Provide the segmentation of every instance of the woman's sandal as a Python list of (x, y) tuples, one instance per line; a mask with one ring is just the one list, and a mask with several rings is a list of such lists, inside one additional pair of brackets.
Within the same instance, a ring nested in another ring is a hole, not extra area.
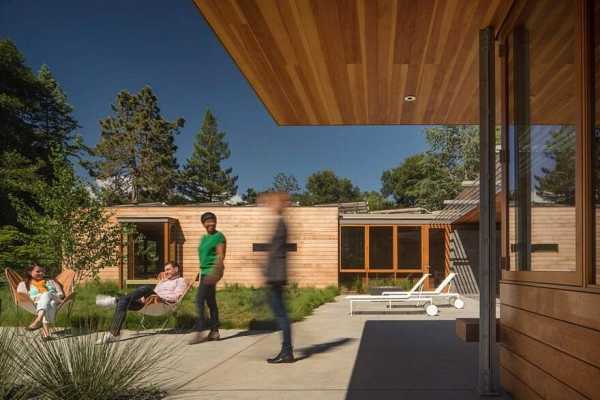
[(34, 331), (39, 329), (43, 326), (43, 322), (40, 320), (38, 321), (33, 323), (26, 328), (26, 330), (30, 331)]

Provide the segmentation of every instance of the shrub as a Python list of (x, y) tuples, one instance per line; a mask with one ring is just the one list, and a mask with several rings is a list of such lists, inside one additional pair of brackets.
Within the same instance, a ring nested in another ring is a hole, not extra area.
[(104, 345), (96, 345), (97, 333), (45, 342), (36, 342), (27, 346), (28, 352), (19, 354), (19, 360), (22, 367), (20, 373), (33, 385), (39, 393), (43, 393), (46, 400), (76, 400), (80, 399), (95, 400), (118, 399), (153, 399), (162, 397), (157, 385), (167, 383), (164, 379), (160, 381), (160, 374), (166, 365), (173, 362), (173, 356), (170, 349), (160, 345), (154, 340), (143, 339), (131, 340)]
[(16, 358), (16, 350), (18, 346), (14, 345), (20, 342), (14, 329), (4, 329), (0, 328), (0, 399), (5, 400), (11, 399), (17, 400), (26, 399), (30, 393), (30, 389), (22, 379), (19, 372), (19, 364)]

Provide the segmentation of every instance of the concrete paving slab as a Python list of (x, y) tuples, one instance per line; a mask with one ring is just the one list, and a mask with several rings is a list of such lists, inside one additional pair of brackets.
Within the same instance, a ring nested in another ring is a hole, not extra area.
[(301, 359), (294, 364), (270, 365), (264, 361), (276, 353), (280, 346), (280, 333), (267, 333), (245, 336), (238, 331), (223, 332), (221, 336), (231, 339), (188, 347), (177, 368), (181, 375), (173, 386), (171, 398), (176, 399), (334, 399), (357, 400), (368, 399), (473, 399), (480, 398), (475, 391), (477, 379), (477, 345), (460, 341), (454, 333), (454, 319), (458, 317), (478, 317), (478, 303), (472, 299), (466, 299), (465, 309), (460, 310), (443, 306), (438, 317), (430, 317), (413, 309), (400, 307), (387, 312), (381, 304), (371, 305), (361, 313), (350, 316), (348, 303), (341, 296), (336, 302), (324, 305), (306, 320), (292, 325), (296, 355)]

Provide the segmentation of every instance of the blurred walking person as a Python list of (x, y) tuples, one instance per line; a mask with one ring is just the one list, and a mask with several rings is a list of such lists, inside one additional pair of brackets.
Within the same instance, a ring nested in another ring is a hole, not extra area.
[[(207, 232), (201, 239), (198, 250), (201, 274), (200, 284), (197, 291), (196, 302), (198, 318), (195, 328), (196, 332), (188, 344), (196, 344), (211, 340), (219, 340), (220, 337), (218, 328), (219, 324), (219, 314), (216, 298), (216, 284), (222, 278), (224, 271), (224, 262), (226, 251), (226, 239), (224, 235), (216, 229), (217, 221), (217, 216), (209, 211), (201, 215), (201, 221)], [(206, 333), (205, 304), (209, 307), (210, 317), (208, 322), (209, 334)]]
[(286, 193), (268, 193), (262, 196), (261, 204), (265, 205), (271, 209), (277, 218), (275, 230), (270, 243), (268, 256), (264, 271), (265, 278), (270, 288), (270, 302), (273, 313), (282, 332), (282, 347), (280, 353), (276, 356), (267, 360), (268, 362), (273, 364), (294, 362), (291, 326), (285, 305), (283, 294), (284, 288), (287, 284), (287, 226), (284, 217), (284, 210), (289, 204), (289, 195)]

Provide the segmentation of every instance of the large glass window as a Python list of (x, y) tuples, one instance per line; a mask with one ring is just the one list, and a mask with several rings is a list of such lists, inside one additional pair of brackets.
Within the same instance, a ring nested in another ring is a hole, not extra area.
[(429, 232), (429, 255), (430, 273), (436, 286), (440, 284), (445, 277), (445, 262), (446, 258), (445, 245), (445, 230), (441, 229), (431, 229)]
[(576, 266), (575, 185), (576, 153), (576, 122), (577, 118), (575, 68), (576, 54), (575, 36), (576, 14), (576, 0), (532, 0), (525, 9), (509, 41), (508, 51), (509, 115), (510, 123), (508, 131), (509, 187), (509, 238), (510, 266), (512, 270), (541, 271), (574, 271)]
[(389, 226), (371, 226), (369, 232), (369, 269), (393, 269), (393, 227)]
[(164, 245), (164, 223), (138, 223), (136, 226), (136, 232), (133, 239), (133, 252), (134, 256), (133, 263), (133, 276), (130, 276), (131, 279), (155, 279), (162, 270), (165, 262)]
[(341, 227), (341, 265), (342, 269), (365, 269), (365, 227), (351, 226)]
[(420, 227), (398, 227), (397, 237), (398, 257), (398, 269), (421, 269), (421, 231)]
[(592, 283), (600, 285), (600, 0), (593, 0), (593, 23), (594, 61), (594, 106), (595, 110), (594, 115), (593, 156), (593, 197), (595, 232), (594, 260), (593, 264)]

